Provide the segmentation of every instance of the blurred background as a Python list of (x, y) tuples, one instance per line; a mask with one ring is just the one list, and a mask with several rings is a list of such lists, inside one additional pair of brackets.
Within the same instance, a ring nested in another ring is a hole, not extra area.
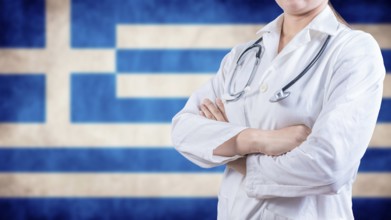
[[(173, 149), (170, 139), (170, 122), (173, 115), (181, 109), (190, 93), (207, 80), (217, 71), (221, 59), (234, 45), (256, 38), (255, 32), (282, 12), (274, 1), (267, 0), (82, 0), (0, 0), (0, 219), (216, 219), (217, 194), (224, 167), (201, 169), (187, 161)], [(356, 219), (391, 219), (391, 74), (386, 75), (383, 102), (375, 132), (367, 152), (362, 161), (353, 192), (353, 208)], [(391, 73), (391, 4), (389, 0), (332, 0), (333, 5), (353, 28), (372, 33), (381, 47), (387, 72)]]

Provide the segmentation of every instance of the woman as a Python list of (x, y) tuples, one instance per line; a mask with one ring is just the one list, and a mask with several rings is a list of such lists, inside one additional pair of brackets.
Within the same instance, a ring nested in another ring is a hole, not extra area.
[[(258, 32), (262, 39), (256, 44), (262, 47), (260, 64), (252, 77), (251, 73), (254, 65), (257, 48), (245, 55), (243, 64), (239, 66), (236, 74), (234, 70), (238, 60), (243, 51), (255, 42), (249, 42), (235, 47), (225, 57), (218, 72), (209, 82), (192, 94), (184, 108), (173, 118), (172, 139), (177, 150), (194, 163), (205, 168), (227, 164), (219, 194), (218, 219), (353, 219), (352, 206), (352, 184), (357, 174), (359, 163), (368, 145), (374, 129), (382, 97), (382, 88), (385, 71), (379, 47), (374, 39), (367, 33), (351, 29), (339, 21), (326, 0), (275, 0), (285, 12)], [(307, 73), (289, 88), (290, 96), (274, 103), (268, 101), (283, 87), (305, 69), (318, 53), (321, 55)]]

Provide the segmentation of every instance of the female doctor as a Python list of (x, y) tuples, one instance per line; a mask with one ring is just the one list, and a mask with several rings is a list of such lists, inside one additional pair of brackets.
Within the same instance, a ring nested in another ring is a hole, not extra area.
[(352, 206), (352, 184), (356, 177), (360, 161), (368, 145), (376, 123), (382, 97), (382, 89), (385, 70), (379, 46), (370, 34), (351, 29), (338, 20), (327, 0), (276, 0), (277, 3), (285, 12), (259, 31), (259, 40), (246, 43), (234, 47), (222, 60), (220, 69), (210, 81), (192, 94), (184, 108), (173, 118), (172, 139), (177, 150), (184, 156), (199, 166), (207, 168), (227, 164), (218, 198), (218, 219), (353, 219)]

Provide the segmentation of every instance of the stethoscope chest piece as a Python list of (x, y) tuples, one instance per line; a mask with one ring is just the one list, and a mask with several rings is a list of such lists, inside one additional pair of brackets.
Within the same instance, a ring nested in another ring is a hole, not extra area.
[(290, 92), (282, 90), (280, 90), (276, 92), (269, 100), (271, 102), (278, 102), (286, 98), (290, 95)]

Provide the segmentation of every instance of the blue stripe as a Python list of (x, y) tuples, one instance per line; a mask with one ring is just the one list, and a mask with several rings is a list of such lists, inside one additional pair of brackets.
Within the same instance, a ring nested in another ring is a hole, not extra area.
[[(120, 15), (118, 19), (119, 23), (140, 23), (144, 24), (159, 23), (174, 23), (185, 24), (194, 23), (198, 24), (203, 23), (221, 23), (225, 24), (229, 23), (247, 23), (266, 22), (271, 20), (278, 16), (282, 11), (275, 2), (271, 2), (267, 0), (233, 0), (219, 1), (201, 0), (197, 1), (187, 0), (178, 1), (174, 0), (166, 0), (163, 4), (158, 0), (119, 0), (123, 5), (117, 8)], [(129, 10), (133, 11), (137, 11), (140, 13), (128, 13)], [(147, 11), (153, 11), (153, 13), (143, 13)]]
[(22, 48), (40, 48), (45, 47), (45, 7), (44, 0), (0, 0), (0, 25), (1, 29), (0, 40), (0, 48), (11, 48), (15, 47)]
[(173, 149), (156, 149), (137, 148), (133, 149), (127, 148), (108, 148), (104, 149), (84, 148), (77, 149), (67, 148), (32, 149), (30, 148), (22, 149), (16, 148), (10, 149), (0, 149), (0, 171), (3, 172), (222, 172), (224, 168), (223, 166), (210, 169), (203, 169), (191, 163)]
[(361, 172), (391, 172), (391, 149), (385, 148), (382, 149), (378, 148), (369, 148), (364, 155), (361, 161), (361, 162), (359, 170)]
[(391, 204), (391, 198), (354, 198), (353, 201), (353, 210), (354, 216), (356, 220), (366, 220), (370, 219), (377, 220), (387, 220), (391, 219), (391, 214), (390, 210)]
[(156, 198), (68, 198), (52, 198), (48, 199), (42, 198), (36, 198), (32, 199), (0, 199), (0, 219), (24, 220), (25, 219), (64, 219), (68, 220), (85, 219), (141, 219), (145, 220), (154, 219), (186, 219), (191, 220), (210, 219), (212, 220), (217, 218), (216, 207), (218, 201), (214, 198), (166, 198), (162, 199)]
[(171, 50), (118, 50), (117, 55), (117, 72), (157, 72), (161, 73), (168, 72), (208, 72), (216, 72), (218, 69), (223, 58), (230, 50), (205, 50), (207, 49), (199, 50)]
[[(116, 44), (116, 29), (118, 12), (117, 14), (117, 8), (122, 6), (115, 2), (115, 0), (100, 0), (98, 5), (95, 0), (72, 0), (71, 3), (71, 46), (79, 48), (94, 47), (99, 48), (106, 47), (110, 47), (114, 48)], [(129, 13), (138, 12), (129, 8)]]
[(391, 72), (391, 50), (389, 49), (382, 49), (382, 54), (384, 62), (385, 68), (387, 73)]
[(381, 105), (381, 106), (377, 122), (384, 123), (391, 122), (391, 99), (387, 98), (383, 98)]
[[(36, 148), (4, 148), (0, 150), (0, 171), (3, 172), (189, 172), (223, 172), (224, 166), (208, 169), (201, 168), (191, 163), (178, 153), (172, 148), (100, 148), (46, 148), (42, 149)], [(359, 172), (391, 172), (391, 149), (379, 149), (369, 148), (361, 161)]]
[[(113, 123), (111, 122), (122, 123), (128, 122), (137, 123), (169, 123), (174, 115), (182, 109), (188, 99), (184, 98), (116, 98), (115, 74), (72, 74), (71, 81), (71, 106), (72, 122), (79, 123)], [(383, 99), (378, 119), (378, 122), (391, 122), (391, 99)]]
[[(268, 23), (278, 16), (282, 11), (274, 1), (264, 0), (231, 0), (221, 1), (199, 0), (198, 1), (186, 0), (179, 1), (173, 0), (167, 0), (163, 3), (158, 0), (101, 0), (98, 5), (94, 0), (73, 0), (71, 12), (72, 47), (115, 47), (115, 28), (117, 24), (227, 24)], [(391, 22), (391, 14), (386, 9), (390, 4), (388, 0), (379, 0), (375, 1), (365, 0), (347, 0), (345, 1), (334, 1), (333, 3), (336, 8), (348, 22), (355, 23), (387, 23)], [(158, 35), (155, 40), (160, 40)]]
[[(186, 219), (190, 220), (209, 219), (217, 219), (217, 198), (34, 198), (30, 199), (24, 198), (5, 198), (0, 200), (0, 219), (7, 219), (19, 220), (30, 219), (65, 219), (69, 220), (80, 219), (141, 219), (145, 220), (154, 219)], [(353, 212), (356, 220), (366, 220), (371, 219), (382, 220), (391, 219), (391, 213), (389, 209), (391, 206), (391, 198), (353, 198)]]
[(348, 23), (365, 23), (369, 24), (378, 23), (389, 23), (391, 20), (391, 16), (388, 12), (391, 6), (389, 0), (378, 0), (374, 1), (368, 0), (330, 0), (334, 7)]
[(24, 75), (22, 74), (14, 75), (0, 74), (0, 122), (14, 123), (43, 122), (45, 121), (45, 75), (37, 74), (32, 74)]
[[(148, 72), (146, 73), (154, 72), (156, 73), (173, 72), (216, 72), (220, 65), (222, 58), (230, 51), (227, 49), (190, 49), (176, 50), (172, 49), (162, 50), (128, 50), (122, 49), (117, 51), (117, 72)], [(391, 50), (383, 49), (382, 54), (384, 61), (386, 72), (391, 72)]]
[[(71, 41), (72, 47), (115, 47), (115, 28), (117, 24), (211, 24), (218, 23), (223, 24), (262, 23), (270, 21), (282, 12), (275, 3), (265, 0), (239, 0), (217, 1), (202, 0), (198, 1), (185, 0), (181, 1), (171, 0), (167, 0), (163, 2), (158, 0), (101, 0), (98, 5), (94, 0), (73, 0), (71, 17), (72, 21), (72, 36)], [(156, 40), (159, 41), (159, 36), (156, 36)]]
[(71, 120), (75, 123), (93, 123), (97, 122), (102, 123), (125, 123), (129, 122), (136, 123), (166, 123), (170, 122), (173, 116), (183, 108), (187, 99), (183, 98), (116, 98), (115, 74), (72, 74), (71, 79)]

